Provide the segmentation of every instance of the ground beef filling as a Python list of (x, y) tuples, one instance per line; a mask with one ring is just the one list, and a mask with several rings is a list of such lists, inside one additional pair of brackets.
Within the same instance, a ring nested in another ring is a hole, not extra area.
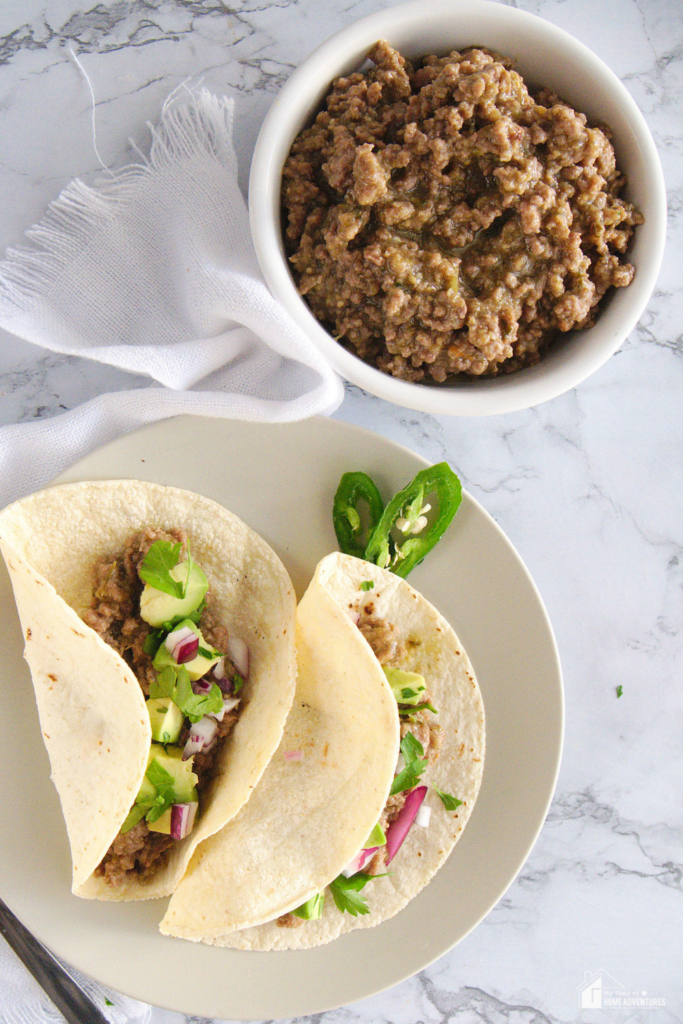
[[(144, 585), (138, 574), (138, 569), (152, 544), (159, 539), (182, 544), (181, 560), (186, 557), (187, 534), (182, 530), (165, 531), (149, 529), (129, 536), (122, 553), (101, 558), (93, 568), (93, 595), (91, 607), (83, 615), (83, 620), (123, 657), (136, 676), (145, 696), (149, 696), (149, 685), (156, 677), (151, 658), (144, 650), (144, 643), (152, 628), (139, 616), (139, 600)], [(117, 835), (95, 873), (114, 886), (121, 884), (129, 874), (141, 879), (148, 879), (167, 861), (170, 848), (175, 841), (169, 835), (150, 831), (144, 819), (126, 833)], [(201, 796), (215, 773), (217, 756), (224, 740), (236, 722), (239, 714), (239, 707), (225, 715), (218, 725), (217, 741), (211, 749), (194, 755), (193, 770), (197, 775), (201, 810)], [(217, 650), (227, 651), (228, 632), (211, 611), (211, 594), (207, 593), (199, 626), (206, 641)], [(177, 743), (183, 746), (188, 737), (190, 727), (187, 719)], [(230, 661), (226, 657), (226, 674), (230, 674)]]
[(401, 379), (413, 381), (492, 376), (536, 363), (559, 333), (592, 326), (606, 290), (630, 284), (635, 268), (622, 259), (641, 214), (620, 196), (626, 181), (617, 169), (608, 126), (590, 126), (586, 118), (547, 89), (530, 91), (509, 60), (476, 47), (411, 64), (382, 40), (368, 54), (375, 67), (336, 80), (316, 121), (296, 138), (284, 167), (282, 198), (287, 217), (286, 243), (297, 284), (315, 315), (338, 340), (366, 362)]
[[(369, 601), (361, 612), (358, 626), (380, 663), (401, 667), (401, 660), (405, 658), (407, 647), (394, 624), (376, 615), (373, 603)], [(441, 727), (435, 722), (433, 712), (421, 711), (401, 723), (401, 739), (409, 732), (422, 744), (425, 755), (431, 765), (437, 760), (441, 745)], [(410, 790), (389, 797), (379, 820), (384, 832), (398, 816)], [(380, 847), (372, 859), (364, 866), (363, 871), (373, 875), (383, 873), (386, 859), (386, 847)], [(277, 919), (278, 927), (295, 928), (301, 926), (305, 921), (290, 912)], [(430, 701), (426, 692), (421, 698), (425, 701)]]

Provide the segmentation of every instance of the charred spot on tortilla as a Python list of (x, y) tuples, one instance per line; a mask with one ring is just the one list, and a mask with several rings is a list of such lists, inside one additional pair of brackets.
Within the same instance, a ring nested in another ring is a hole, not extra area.
[(32, 636), (32, 632), (30, 628), (27, 628), (26, 633), (26, 640), (28, 641)]

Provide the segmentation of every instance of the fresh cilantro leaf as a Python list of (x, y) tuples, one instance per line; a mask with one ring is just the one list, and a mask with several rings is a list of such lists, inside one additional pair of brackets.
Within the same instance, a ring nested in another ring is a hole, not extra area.
[(400, 746), (406, 766), (394, 778), (390, 791), (390, 796), (414, 788), (418, 783), (421, 776), (426, 769), (428, 761), (424, 756), (424, 749), (422, 745), (411, 733), (407, 733), (401, 742)]
[(145, 815), (148, 809), (148, 805), (134, 804), (123, 823), (120, 830), (121, 834), (124, 834), (131, 830)]
[(150, 658), (154, 658), (168, 632), (165, 628), (155, 628), (150, 631), (143, 644), (143, 650)]
[(220, 688), (214, 683), (208, 695), (198, 695), (193, 692), (189, 674), (183, 665), (176, 668), (168, 666), (177, 677), (172, 699), (185, 717), (189, 718), (191, 722), (197, 722), (206, 714), (220, 712), (223, 706), (223, 698)]
[(424, 756), (424, 749), (421, 743), (412, 733), (408, 732), (401, 741), (400, 748), (406, 764)]
[(369, 914), (369, 908), (365, 899), (357, 893), (374, 877), (360, 872), (350, 878), (340, 875), (329, 884), (336, 907), (342, 912), (346, 912), (354, 916)]
[(319, 892), (299, 907), (292, 911), (293, 915), (304, 920), (312, 920), (321, 918), (324, 904), (324, 892)]
[(623, 687), (624, 686), (621, 685), (617, 686), (616, 691), (617, 698), (620, 698), (623, 694)]
[(174, 781), (172, 776), (161, 767), (155, 759), (148, 765), (147, 777), (157, 791), (157, 795), (145, 815), (147, 822), (153, 823), (159, 819), (167, 809), (175, 802)]
[(462, 805), (462, 801), (446, 793), (441, 791), (436, 786), (432, 786), (442, 801), (446, 810), (451, 811), (455, 810)]
[(179, 563), (182, 544), (169, 541), (158, 540), (151, 545), (139, 569), (139, 577), (146, 583), (158, 590), (177, 598), (183, 598), (185, 591), (185, 584), (171, 578), (170, 571)]
[(114, 1006), (115, 1004), (110, 1000), (106, 997), (105, 998), (105, 1005), (110, 1006)]
[(237, 672), (233, 676), (233, 695), (236, 695), (242, 688), (244, 684), (244, 680), (242, 676)]
[(399, 708), (399, 715), (412, 716), (423, 710), (428, 710), (438, 715), (438, 711), (429, 701), (424, 703), (404, 708)]
[(148, 766), (146, 774), (148, 779), (157, 790), (159, 792), (166, 788), (173, 788), (173, 777), (154, 757)]
[(220, 652), (212, 650), (199, 646), (197, 652), (198, 655), (210, 660), (218, 656), (219, 656)]
[(370, 580), (360, 582), (360, 591), (368, 591), (374, 589), (374, 581)]
[(156, 680), (151, 682), (149, 692), (151, 698), (168, 697), (174, 700), (174, 694), (176, 686), (177, 673), (173, 666), (168, 666), (157, 674)]

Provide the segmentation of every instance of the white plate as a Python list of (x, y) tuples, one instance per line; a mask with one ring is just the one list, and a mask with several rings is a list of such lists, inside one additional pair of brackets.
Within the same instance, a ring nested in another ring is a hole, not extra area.
[[(373, 994), (419, 971), (460, 941), (495, 905), (523, 865), (545, 819), (559, 768), (563, 730), (563, 699), (560, 665), (552, 631), (539, 594), (518, 555), (490, 516), (467, 494), (455, 521), (441, 542), (409, 579), (445, 614), (461, 638), (475, 666), (487, 711), (487, 751), (483, 784), (471, 821), (446, 865), (424, 891), (401, 913), (378, 928), (351, 933), (328, 945), (309, 951), (258, 953), (225, 950), (163, 937), (157, 931), (165, 900), (120, 905), (81, 900), (70, 894), (70, 856), (56, 792), (50, 783), (48, 759), (40, 737), (30, 677), (21, 657), (22, 639), (4, 566), (1, 577), (0, 747), (7, 767), (0, 852), (0, 895), (31, 930), (66, 961), (117, 990), (164, 1008), (208, 1017), (238, 1019), (288, 1018), (320, 1012)], [(332, 499), (342, 472), (359, 469), (371, 474), (386, 500), (426, 464), (417, 455), (377, 435), (327, 418), (276, 426), (184, 417), (161, 422), (123, 437), (82, 460), (59, 480), (131, 477), (184, 487), (218, 500), (260, 533), (278, 552), (301, 594), (318, 559), (337, 546), (331, 522)], [(68, 519), (55, 543), (69, 544)]]

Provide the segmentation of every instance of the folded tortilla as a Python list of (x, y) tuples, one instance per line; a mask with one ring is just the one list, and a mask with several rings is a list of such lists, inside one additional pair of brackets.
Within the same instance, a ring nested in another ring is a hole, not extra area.
[[(430, 603), (402, 579), (371, 564), (346, 555), (332, 554), (321, 561), (298, 610), (297, 640), (300, 653), (298, 689), (283, 740), (255, 793), (237, 817), (197, 850), (160, 926), (163, 932), (227, 947), (252, 950), (302, 949), (322, 944), (351, 929), (372, 927), (396, 914), (424, 887), (448, 857), (470, 817), (481, 784), (485, 749), (484, 705), (471, 663), (451, 626)], [(371, 881), (362, 892), (371, 912), (355, 918), (339, 911), (327, 890), (323, 916), (294, 928), (280, 926), (276, 919), (326, 887), (360, 851), (383, 810), (395, 772), (399, 722), (398, 709), (382, 669), (356, 623), (362, 609), (396, 625), (408, 651), (400, 667), (423, 675), (443, 733), (440, 756), (419, 780), (430, 787), (427, 803), (433, 809), (427, 829), (414, 824), (385, 876)], [(463, 801), (455, 811), (447, 811), (432, 786)], [(300, 765), (287, 762), (287, 753), (300, 747), (306, 752)], [(320, 753), (333, 743), (334, 757), (325, 760)], [(352, 708), (361, 716), (358, 722), (348, 717)], [(366, 580), (375, 583), (373, 589), (360, 589)], [(379, 743), (388, 756), (380, 757)]]
[[(42, 731), (67, 828), (73, 863), (72, 890), (78, 896), (108, 900), (131, 900), (167, 896), (175, 889), (196, 847), (232, 819), (248, 800), (279, 743), (293, 696), (295, 681), (295, 595), (288, 574), (274, 551), (238, 518), (213, 501), (188, 491), (132, 480), (81, 483), (56, 486), (15, 503), (0, 513), (0, 546), (9, 570), (25, 641), (25, 657), (31, 672)], [(212, 609), (230, 633), (246, 641), (250, 654), (250, 673), (242, 691), (243, 711), (220, 752), (217, 773), (202, 798), (202, 810), (192, 834), (174, 844), (168, 861), (146, 883), (131, 877), (115, 888), (94, 874), (130, 810), (145, 774), (152, 733), (143, 693), (134, 674), (120, 655), (80, 618), (92, 601), (92, 567), (100, 557), (122, 550), (128, 536), (149, 527), (187, 530), (193, 557), (205, 572), (213, 599)]]

